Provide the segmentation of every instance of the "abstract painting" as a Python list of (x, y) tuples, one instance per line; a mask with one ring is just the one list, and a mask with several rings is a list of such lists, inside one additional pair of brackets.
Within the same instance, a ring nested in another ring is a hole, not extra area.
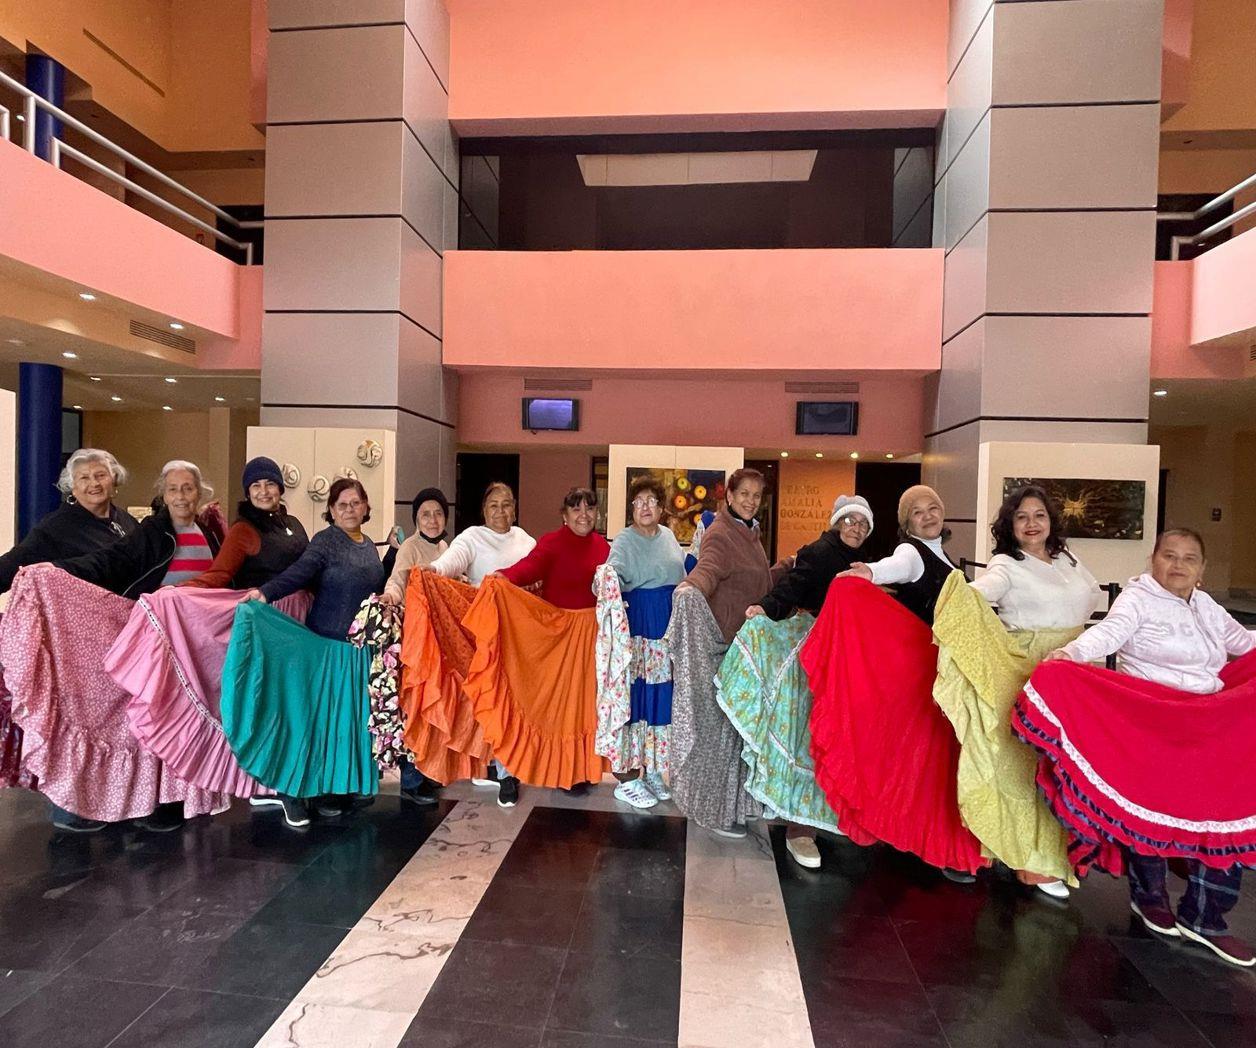
[(1139, 540), (1143, 539), (1146, 486), (1142, 480), (1114, 480), (1012, 477), (1003, 479), (1004, 498), (1028, 484), (1041, 485), (1060, 507), (1064, 525), (1064, 535), (1068, 538)]

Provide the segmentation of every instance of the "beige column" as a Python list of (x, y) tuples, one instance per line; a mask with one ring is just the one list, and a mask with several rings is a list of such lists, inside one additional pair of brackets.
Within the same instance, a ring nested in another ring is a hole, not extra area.
[(449, 23), (444, 0), (270, 0), (262, 405), (262, 425), (385, 428), (397, 431), (396, 489), (401, 518), (409, 525), (409, 497), (420, 487), (437, 483), (453, 497), (457, 379), (442, 368), (441, 333), (442, 254), (457, 243), (458, 149), (448, 118)]
[(988, 521), (976, 521), (977, 492), (988, 487), (979, 467), (979, 446), (987, 441), (1142, 445), (1146, 443), (1158, 150), (1162, 0), (1083, 0), (1027, 2), (952, 0), (948, 103), (937, 152), (934, 243), (946, 251), (941, 365), (928, 422), (924, 475), (941, 492), (954, 523), (953, 555), (974, 556)]

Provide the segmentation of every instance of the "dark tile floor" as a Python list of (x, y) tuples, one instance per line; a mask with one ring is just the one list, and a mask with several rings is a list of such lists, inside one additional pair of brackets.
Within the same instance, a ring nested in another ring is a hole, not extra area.
[(317, 824), (300, 833), (283, 828), (275, 811), (254, 812), (240, 804), (224, 816), (192, 820), (179, 832), (159, 836), (119, 827), (86, 837), (51, 833), (42, 799), (24, 791), (0, 791), (0, 1046), (7, 1048), (103, 1048), (252, 1046), (439, 822), (450, 805), (422, 814), (389, 796), (344, 824)]
[[(1066, 905), (1057, 904), (1003, 876), (987, 875), (973, 888), (956, 887), (911, 858), (887, 849), (860, 849), (845, 841), (821, 839), (824, 869), (812, 873), (788, 859), (779, 827), (771, 834), (816, 1046), (868, 1045), (1037, 1048), (1041, 1046), (1121, 1045), (1238, 1048), (1256, 1045), (1256, 972), (1235, 970), (1195, 946), (1152, 939), (1129, 910), (1124, 882), (1094, 874)], [(1256, 900), (1243, 899), (1231, 922), (1235, 931), (1256, 939)]]
[(535, 1045), (553, 1048), (676, 1045), (678, 1035), (685, 858), (685, 823), (679, 819), (538, 807), (531, 813), (405, 1037), (403, 1045)]

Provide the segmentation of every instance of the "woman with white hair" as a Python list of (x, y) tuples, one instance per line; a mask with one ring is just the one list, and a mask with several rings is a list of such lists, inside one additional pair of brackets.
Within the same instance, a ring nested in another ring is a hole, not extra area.
[(113, 504), (117, 488), (127, 481), (127, 472), (109, 451), (91, 448), (80, 448), (71, 455), (57, 482), (57, 486), (66, 497), (62, 505), (41, 519), (15, 547), (0, 559), (0, 592), (8, 592), (18, 569), (27, 565), (75, 557), (97, 551), (114, 544), (136, 530), (137, 523), (131, 515)]
[(197, 513), (203, 503), (212, 498), (213, 490), (203, 479), (200, 469), (192, 462), (173, 460), (165, 464), (154, 488), (161, 505), (123, 541), (90, 554), (56, 562), (57, 566), (75, 576), (122, 596), (134, 599), (166, 585), (175, 585), (195, 578), (210, 568), (219, 546), (217, 536), (197, 523)]

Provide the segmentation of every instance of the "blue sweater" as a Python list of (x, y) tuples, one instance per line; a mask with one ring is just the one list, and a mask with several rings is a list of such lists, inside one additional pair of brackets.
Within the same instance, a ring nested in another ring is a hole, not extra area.
[(386, 579), (384, 568), (371, 540), (365, 537), (361, 543), (356, 542), (334, 524), (316, 534), (299, 558), (282, 573), (259, 588), (270, 603), (305, 588), (315, 590), (315, 598), (305, 623), (314, 633), (333, 639), (343, 640), (363, 600), (372, 594), (381, 592)]

